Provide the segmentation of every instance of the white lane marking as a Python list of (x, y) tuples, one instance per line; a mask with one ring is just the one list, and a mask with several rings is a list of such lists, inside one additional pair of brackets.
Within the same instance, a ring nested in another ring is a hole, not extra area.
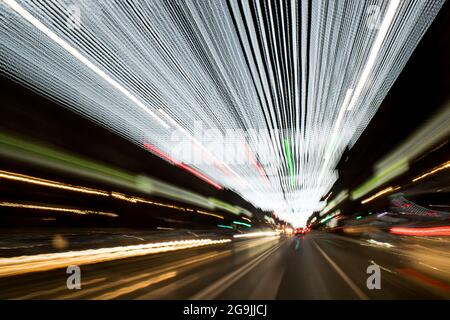
[(148, 300), (169, 299), (173, 299), (173, 297), (177, 292), (177, 291), (184, 287), (188, 286), (198, 281), (202, 278), (200, 274), (196, 273), (182, 278), (167, 285), (157, 289), (152, 290), (134, 298), (136, 300)]
[(229, 250), (224, 252), (218, 253), (215, 252), (202, 255), (192, 258), (185, 259), (173, 264), (170, 264), (165, 267), (156, 270), (148, 273), (142, 274), (140, 273), (134, 276), (122, 279), (99, 286), (88, 289), (83, 290), (83, 289), (76, 292), (59, 297), (55, 298), (59, 300), (64, 299), (76, 299), (86, 295), (109, 289), (122, 286), (128, 284), (132, 282), (136, 282), (143, 281), (143, 279), (151, 277), (156, 275), (174, 270), (205, 260), (217, 257), (223, 255), (229, 255)]
[[(64, 292), (68, 290), (66, 286), (62, 287), (59, 287), (54, 289), (38, 291), (22, 296), (20, 296), (13, 299), (16, 300), (24, 300), (38, 298), (36, 297), (42, 296), (56, 294), (60, 292)], [(82, 284), (82, 287), (104, 281), (108, 278), (97, 278), (99, 279), (94, 279), (86, 281), (82, 281), (81, 286)]]
[(397, 272), (391, 270), (385, 267), (384, 267), (377, 263), (373, 260), (369, 260), (369, 262), (378, 266), (383, 270), (393, 274), (397, 274)]
[(93, 298), (95, 300), (107, 300), (114, 299), (119, 297), (133, 292), (150, 286), (157, 283), (164, 281), (168, 279), (173, 278), (177, 275), (177, 272), (173, 271), (155, 277), (155, 276), (149, 278), (145, 280), (142, 280), (138, 282), (125, 287), (118, 288), (117, 290), (111, 291), (101, 295)]
[(301, 240), (297, 239), (296, 240), (295, 250), (299, 250), (300, 246), (300, 241)]
[(215, 298), (244, 276), (260, 263), (274, 252), (280, 247), (284, 244), (284, 240), (281, 244), (273, 246), (270, 250), (266, 251), (260, 255), (243, 266), (239, 268), (231, 273), (223, 277), (211, 285), (202, 290), (190, 298), (190, 300), (200, 300), (213, 299)]
[(271, 258), (272, 261), (275, 262), (275, 268), (272, 269), (270, 277), (263, 277), (259, 282), (254, 288), (253, 292), (249, 296), (248, 300), (276, 300), (277, 295), (283, 278), (286, 270), (286, 265), (282, 263), (281, 259), (284, 252), (282, 251), (274, 254)]
[(419, 261), (419, 264), (423, 265), (438, 271), (443, 271), (435, 267), (424, 263), (425, 262)]
[(367, 300), (370, 298), (351, 280), (339, 266), (324, 252), (317, 243), (313, 240), (313, 242), (315, 246), (322, 255), (329, 263), (335, 270), (339, 275), (347, 284), (353, 291), (358, 297), (358, 298), (363, 300)]
[[(136, 299), (140, 300), (153, 299), (161, 299), (161, 295), (167, 295), (181, 287), (188, 285), (194, 281), (198, 281), (201, 277), (197, 274), (184, 278), (174, 282), (168, 285), (138, 297)], [(240, 252), (259, 245), (272, 241), (273, 240), (265, 238), (250, 242), (242, 243), (236, 243), (233, 252), (235, 253)], [(227, 250), (225, 255), (217, 256), (218, 259), (220, 259), (227, 255), (231, 254), (231, 251)], [(200, 262), (195, 266), (199, 266), (198, 265), (204, 262)], [(205, 261), (206, 264), (210, 261)]]

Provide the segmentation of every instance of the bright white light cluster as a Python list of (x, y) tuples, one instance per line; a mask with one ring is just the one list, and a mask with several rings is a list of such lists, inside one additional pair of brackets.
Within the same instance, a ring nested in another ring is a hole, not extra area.
[[(187, 142), (210, 161), (185, 165), (184, 159), (174, 159), (173, 163), (235, 191), (259, 208), (276, 211), (278, 216), (296, 224), (303, 224), (311, 213), (326, 206), (319, 200), (326, 194), (338, 177), (335, 167), (346, 147), (351, 148), (366, 127), (427, 28), (443, 4), (442, 0), (403, 1), (399, 0), (367, 1), (356, 0), (344, 1), (233, 0), (127, 1), (56, 0), (48, 1), (3, 0), (0, 4), (0, 70), (9, 76), (60, 102), (68, 108), (85, 116), (127, 138), (140, 146), (151, 145), (153, 152), (166, 159), (181, 141)], [(232, 151), (248, 158), (246, 163), (228, 162), (209, 144), (195, 135), (193, 126), (196, 121), (210, 131), (209, 142), (228, 130), (242, 130), (247, 135), (236, 142), (243, 146)], [(271, 161), (262, 161), (264, 156), (257, 146), (261, 144), (259, 130), (267, 131), (264, 145)]]

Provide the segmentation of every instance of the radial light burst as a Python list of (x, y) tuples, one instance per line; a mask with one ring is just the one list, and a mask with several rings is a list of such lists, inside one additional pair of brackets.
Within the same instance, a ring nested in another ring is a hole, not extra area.
[(325, 0), (303, 1), (218, 0), (88, 1), (55, 0), (49, 1), (3, 0), (0, 4), (0, 68), (1, 72), (119, 134), (158, 156), (169, 154), (174, 163), (217, 187), (231, 189), (261, 209), (275, 211), (278, 216), (299, 225), (304, 224), (309, 214), (326, 206), (321, 200), (338, 178), (335, 168), (345, 149), (352, 147), (368, 124), (421, 38), (443, 4), (444, 0), (398, 1)]

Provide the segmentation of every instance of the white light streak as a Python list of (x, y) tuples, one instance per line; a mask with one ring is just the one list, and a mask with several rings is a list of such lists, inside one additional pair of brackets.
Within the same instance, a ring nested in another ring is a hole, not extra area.
[(390, 28), (398, 8), (400, 4), (400, 0), (390, 0), (388, 8), (382, 23), (380, 27), (375, 41), (373, 45), (369, 55), (363, 71), (356, 87), (355, 92), (349, 106), (348, 105), (348, 110), (352, 110), (360, 96), (366, 84), (370, 74), (377, 60), (378, 55), (382, 47), (383, 42)]
[(157, 120), (160, 124), (166, 128), (170, 127), (150, 110), (140, 101), (125, 88), (116, 81), (114, 80), (103, 71), (85, 57), (77, 50), (53, 32), (28, 12), (15, 1), (13, 0), (4, 0), (4, 2), (31, 24), (48, 36), (53, 41), (61, 46), (65, 50), (93, 71), (132, 101), (138, 106)]
[(227, 243), (231, 241), (230, 239), (203, 239), (172, 241), (134, 245), (113, 247), (56, 253), (51, 253), (23, 256), (0, 258), (0, 277), (24, 274), (32, 272), (41, 272), (66, 267), (70, 265), (81, 265), (92, 264), (109, 261), (166, 252), (171, 252), (193, 248)]
[(264, 237), (268, 237), (279, 236), (279, 232), (275, 231), (263, 231), (259, 232), (253, 232), (249, 233), (237, 234), (232, 237), (236, 238), (247, 238)]

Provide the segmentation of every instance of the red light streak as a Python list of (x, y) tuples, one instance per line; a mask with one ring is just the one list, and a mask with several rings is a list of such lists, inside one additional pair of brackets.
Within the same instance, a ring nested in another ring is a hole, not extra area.
[(159, 156), (167, 161), (172, 163), (179, 166), (180, 162), (174, 159), (160, 150), (150, 144), (144, 143), (144, 147), (146, 148), (155, 154)]
[(172, 163), (181, 168), (189, 172), (204, 181), (210, 184), (216, 188), (217, 189), (224, 189), (220, 185), (216, 183), (212, 180), (203, 174), (185, 164), (174, 159), (157, 148), (147, 143), (144, 143), (144, 147), (167, 161)]
[(430, 286), (432, 286), (446, 291), (450, 291), (450, 286), (438, 280), (431, 278), (420, 273), (415, 270), (406, 268), (404, 269), (397, 269), (401, 272), (415, 278), (416, 279)]
[(208, 158), (211, 163), (212, 163), (222, 171), (223, 171), (225, 175), (230, 176), (231, 174), (231, 173), (224, 165), (217, 161), (209, 154), (203, 150), (201, 148), (196, 142), (191, 142), (191, 145), (201, 150), (202, 154), (202, 157), (204, 157)]
[(249, 158), (251, 163), (255, 166), (258, 172), (263, 178), (264, 181), (267, 186), (271, 184), (270, 183), (264, 171), (260, 165), (255, 158), (251, 151), (248, 147), (246, 143), (242, 143), (245, 151)]
[(222, 186), (221, 186), (210, 179), (201, 173), (183, 163), (181, 163), (178, 165), (181, 169), (182, 168), (189, 172), (213, 186), (218, 189), (222, 189)]
[(441, 226), (439, 227), (415, 228), (398, 227), (394, 227), (390, 229), (390, 233), (393, 234), (401, 235), (420, 236), (450, 236), (450, 226)]

